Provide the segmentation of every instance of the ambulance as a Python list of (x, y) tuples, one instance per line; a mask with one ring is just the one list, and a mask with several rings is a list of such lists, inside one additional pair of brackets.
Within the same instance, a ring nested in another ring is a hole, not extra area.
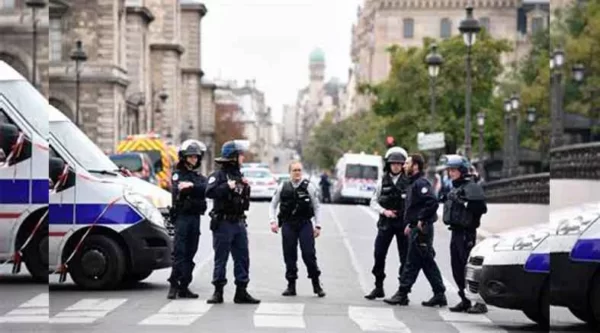
[(165, 268), (171, 265), (172, 242), (164, 226), (165, 221), (156, 207), (143, 196), (121, 183), (99, 178), (89, 172), (73, 157), (72, 153), (60, 145), (48, 145), (53, 141), (49, 128), (49, 105), (46, 99), (18, 73), (4, 62), (0, 62), (0, 201), (0, 256), (0, 265), (11, 264), (13, 273), (19, 273), (22, 262), (37, 281), (48, 281), (48, 274), (59, 273), (59, 281), (64, 282), (68, 273), (75, 283), (86, 289), (112, 289), (125, 282), (142, 280), (157, 269)]
[(160, 135), (153, 133), (149, 133), (147, 134), (130, 135), (126, 138), (118, 143), (116, 151), (118, 153), (135, 152), (143, 152), (147, 154), (152, 161), (160, 186), (164, 189), (170, 191), (171, 187), (172, 170), (176, 161), (176, 148), (171, 148), (161, 139)]
[(371, 155), (361, 152), (360, 154), (346, 153), (337, 161), (334, 174), (335, 174), (336, 180), (332, 193), (333, 202), (342, 202), (347, 201), (368, 203), (372, 196), (376, 188), (377, 181), (383, 174), (383, 160), (381, 155)]

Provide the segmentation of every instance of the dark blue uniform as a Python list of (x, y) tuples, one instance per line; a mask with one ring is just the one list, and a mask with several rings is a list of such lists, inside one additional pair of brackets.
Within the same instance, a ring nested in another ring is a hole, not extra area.
[[(168, 280), (172, 285), (176, 286), (181, 290), (186, 290), (192, 280), (192, 275), (195, 265), (193, 259), (197, 251), (198, 247), (200, 232), (200, 216), (204, 214), (207, 208), (205, 197), (206, 183), (206, 177), (195, 171), (186, 169), (174, 171), (173, 178), (172, 192), (175, 215), (174, 217), (175, 225), (174, 250), (173, 254), (174, 258), (171, 275)], [(190, 182), (195, 185), (192, 187), (179, 191), (178, 185), (182, 182)]]
[[(245, 212), (249, 207), (250, 187), (242, 182), (242, 174), (237, 166), (226, 164), (222, 169), (215, 172), (209, 176), (206, 192), (207, 197), (213, 199), (213, 204), (211, 227), (213, 233), (214, 267), (212, 283), (216, 286), (223, 286), (227, 283), (226, 272), (226, 266), (230, 252), (234, 261), (235, 285), (246, 287), (249, 281), (249, 264), (250, 264)], [(228, 180), (236, 180), (236, 186), (235, 190), (229, 189)]]
[[(388, 302), (386, 303), (408, 305), (407, 295), (411, 290), (421, 269), (422, 269), (431, 286), (435, 296), (430, 302), (434, 300), (443, 303), (447, 303), (444, 295), (445, 289), (441, 273), (435, 261), (435, 251), (433, 246), (434, 232), (434, 223), (437, 219), (437, 210), (439, 205), (431, 185), (428, 180), (423, 177), (422, 173), (410, 176), (411, 184), (407, 192), (407, 196), (405, 214), (405, 223), (410, 226), (411, 230), (409, 237), (409, 242), (406, 266), (400, 276), (400, 286), (398, 291), (398, 295), (402, 300), (398, 302)], [(416, 227), (420, 220), (423, 224), (423, 230), (422, 232)], [(429, 305), (429, 302), (423, 302), (423, 305)]]

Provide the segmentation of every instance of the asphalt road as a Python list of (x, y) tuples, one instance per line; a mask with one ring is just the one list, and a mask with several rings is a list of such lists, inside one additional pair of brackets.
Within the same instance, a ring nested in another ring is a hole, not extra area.
[[(373, 279), (370, 273), (373, 262), (372, 257), (376, 215), (365, 206), (345, 205), (324, 205), (322, 218), (323, 224), (322, 236), (317, 240), (318, 258), (327, 297), (319, 298), (313, 295), (303, 262), (299, 262), (298, 296), (290, 298), (279, 296), (285, 285), (280, 236), (272, 234), (268, 229), (267, 202), (252, 203), (249, 215), (249, 232), (251, 251), (251, 271), (250, 294), (263, 300), (260, 305), (237, 305), (232, 302), (234, 287), (231, 281), (226, 287), (226, 304), (210, 306), (204, 302), (213, 291), (211, 283), (212, 263), (211, 235), (207, 223), (202, 223), (202, 232), (191, 289), (201, 294), (199, 300), (166, 300), (168, 269), (157, 271), (144, 281), (127, 290), (96, 292), (78, 290), (69, 279), (65, 284), (58, 284), (56, 276), (51, 277), (50, 287), (32, 284), (27, 277), (2, 277), (0, 281), (0, 332), (105, 332), (111, 330), (121, 332), (245, 332), (396, 332), (403, 333), (460, 332), (467, 333), (534, 332), (541, 331), (520, 312), (493, 308), (485, 315), (452, 314), (446, 309), (423, 308), (419, 303), (431, 296), (431, 290), (422, 273), (410, 296), (411, 304), (407, 307), (391, 307), (380, 301), (367, 301), (362, 296), (373, 287)], [(445, 279), (449, 301), (453, 306), (458, 300), (455, 285), (452, 279), (449, 256), (449, 233), (438, 223), (435, 243), (439, 264)], [(565, 309), (553, 309), (553, 332), (592, 332)], [(398, 256), (393, 250), (389, 252), (385, 289), (388, 296), (394, 293), (397, 287)], [(233, 281), (231, 260), (227, 277)], [(6, 272), (10, 267), (3, 267), (1, 272)]]

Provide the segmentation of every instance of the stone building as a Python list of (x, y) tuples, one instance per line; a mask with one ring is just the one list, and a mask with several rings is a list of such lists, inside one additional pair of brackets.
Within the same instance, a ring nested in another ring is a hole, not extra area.
[[(34, 9), (26, 6), (25, 0), (0, 0), (0, 60), (4, 61), (13, 67), (22, 75), (30, 80), (46, 97), (49, 95), (48, 72), (48, 16), (49, 10), (48, 6), (38, 9)], [(34, 37), (36, 41), (35, 46), (33, 42)], [(32, 79), (35, 74), (35, 80)], [(33, 55), (35, 53), (35, 60)]]
[(153, 132), (160, 134), (170, 143), (177, 144), (183, 139), (189, 137), (200, 138), (200, 134), (211, 136), (211, 121), (200, 120), (214, 115), (214, 108), (206, 107), (207, 114), (203, 116), (201, 79), (203, 75), (201, 68), (201, 22), (208, 9), (198, 0), (98, 0), (94, 2), (83, 0), (50, 0), (49, 44), (50, 50), (50, 102), (74, 120), (76, 116), (75, 62), (69, 58), (77, 40), (81, 41), (87, 57), (80, 70), (79, 117), (81, 128), (106, 152), (112, 152), (119, 141), (130, 134)]
[[(493, 37), (508, 39), (514, 43), (514, 52), (502, 55), (503, 63), (508, 64), (524, 55), (529, 50), (531, 33), (539, 29), (547, 29), (549, 18), (549, 0), (480, 0), (472, 2), (467, 0), (456, 1), (434, 0), (429, 1), (419, 0), (415, 1), (401, 0), (364, 0), (364, 4), (357, 9), (357, 21), (352, 27), (351, 59), (353, 79), (348, 81), (355, 86), (361, 83), (375, 83), (386, 79), (391, 68), (389, 54), (385, 49), (394, 44), (404, 47), (421, 46), (424, 37), (443, 39), (459, 34), (458, 25), (466, 17), (465, 8), (471, 2), (474, 7), (474, 15)], [(369, 105), (367, 99), (354, 97), (354, 103), (344, 115), (368, 109)]]

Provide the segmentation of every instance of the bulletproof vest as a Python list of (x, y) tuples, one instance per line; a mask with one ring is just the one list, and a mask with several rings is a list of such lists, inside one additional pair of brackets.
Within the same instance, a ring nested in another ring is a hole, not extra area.
[(397, 225), (402, 224), (404, 219), (405, 201), (407, 193), (406, 192), (406, 183), (405, 179), (401, 174), (395, 185), (392, 178), (389, 174), (385, 174), (382, 179), (382, 184), (381, 191), (378, 202), (382, 207), (389, 210), (393, 210), (397, 212), (397, 218), (390, 218), (380, 215), (378, 225), (380, 227), (384, 227), (387, 225)]
[[(202, 215), (206, 212), (207, 208), (207, 203), (204, 195), (202, 194), (200, 195), (194, 191), (184, 196), (179, 196), (172, 199), (175, 204), (176, 209), (178, 213), (194, 215)], [(194, 183), (194, 185), (198, 185), (201, 181), (201, 177), (193, 171), (189, 171), (178, 171), (179, 178), (179, 182), (186, 181)]]
[(445, 224), (453, 227), (466, 228), (473, 226), (473, 218), (467, 208), (468, 201), (479, 200), (486, 200), (482, 188), (471, 180), (469, 180), (459, 186), (452, 189), (446, 197), (443, 209), (443, 221)]
[(308, 180), (303, 180), (299, 186), (295, 190), (290, 180), (285, 182), (280, 193), (280, 207), (278, 217), (280, 223), (294, 223), (309, 220), (314, 216), (314, 211), (312, 201), (308, 189)]
[(226, 174), (226, 181), (233, 180), (236, 182), (236, 186), (229, 194), (225, 200), (214, 200), (215, 211), (223, 214), (240, 216), (244, 214), (245, 211), (249, 209), (250, 190), (250, 186), (242, 181), (241, 175), (237, 175), (224, 170), (220, 171)]

